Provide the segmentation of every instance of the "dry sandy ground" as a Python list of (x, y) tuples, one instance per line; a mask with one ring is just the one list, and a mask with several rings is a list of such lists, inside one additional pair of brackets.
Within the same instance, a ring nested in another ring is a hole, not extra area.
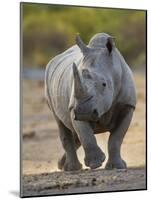
[[(28, 186), (28, 178), (30, 185), (32, 180), (31, 175), (37, 176), (38, 181), (41, 174), (59, 171), (57, 168), (57, 161), (63, 153), (63, 149), (60, 141), (56, 123), (45, 102), (44, 95), (44, 86), (42, 81), (35, 81), (23, 80), (23, 118), (22, 122), (23, 126), (22, 154), (22, 171), (25, 176), (23, 180), (26, 186)], [(143, 173), (145, 178), (145, 172), (143, 169), (145, 165), (145, 161), (146, 149), (145, 142), (146, 138), (145, 133), (145, 100), (145, 76), (139, 73), (135, 73), (135, 80), (136, 84), (138, 101), (136, 109), (131, 125), (125, 138), (122, 147), (122, 156), (127, 163), (128, 167), (135, 167), (140, 168), (140, 176)], [(107, 145), (108, 133), (104, 133), (96, 136), (98, 143), (106, 154), (107, 157)], [(81, 147), (78, 151), (78, 156), (81, 163), (83, 163), (83, 168), (85, 168), (83, 161), (84, 155), (83, 149)], [(138, 179), (135, 183), (138, 183), (138, 188), (140, 188), (139, 183), (142, 181)], [(137, 189), (137, 185), (133, 184), (130, 182), (132, 187), (128, 189), (132, 189), (134, 185)], [(134, 174), (139, 174), (139, 170), (134, 170)], [(107, 173), (109, 172), (102, 171), (100, 173)], [(113, 187), (109, 187), (111, 191)], [(105, 191), (109, 190), (106, 187)], [(101, 189), (98, 191), (104, 191)], [(102, 167), (104, 167), (105, 163)], [(89, 169), (89, 173), (91, 173)], [(45, 175), (41, 177), (45, 177)], [(125, 187), (126, 190), (126, 184)], [(34, 190), (33, 193), (34, 196)]]
[(23, 187), (22, 194), (27, 197), (28, 196), (41, 196), (46, 195), (63, 194), (67, 194), (97, 192), (122, 191), (125, 190), (133, 190), (146, 189), (146, 178), (144, 169), (139, 169), (133, 168), (135, 169), (121, 170), (105, 170), (101, 169), (91, 170), (84, 170), (76, 172), (60, 172), (46, 173), (35, 175), (27, 175), (23, 177)]

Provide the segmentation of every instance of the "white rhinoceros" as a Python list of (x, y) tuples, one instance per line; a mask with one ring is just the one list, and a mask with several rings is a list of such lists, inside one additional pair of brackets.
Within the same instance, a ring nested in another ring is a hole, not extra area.
[(129, 127), (136, 104), (136, 96), (133, 78), (131, 70), (116, 47), (112, 37), (105, 33), (98, 33), (92, 38), (87, 46), (82, 41), (78, 35), (76, 38), (76, 44), (64, 52), (58, 55), (51, 60), (46, 67), (45, 80), (45, 86), (46, 98), (49, 106), (53, 113), (58, 125), (60, 136), (65, 153), (59, 161), (57, 166), (61, 169), (68, 170), (79, 170), (82, 166), (78, 160), (76, 150), (82, 145), (85, 155), (85, 165), (93, 169), (99, 167), (105, 159), (105, 155), (98, 145), (94, 134), (101, 133), (109, 131), (108, 150), (109, 157), (106, 165), (106, 169), (119, 168), (126, 168), (126, 164), (124, 160), (122, 160), (120, 152), (122, 141)]

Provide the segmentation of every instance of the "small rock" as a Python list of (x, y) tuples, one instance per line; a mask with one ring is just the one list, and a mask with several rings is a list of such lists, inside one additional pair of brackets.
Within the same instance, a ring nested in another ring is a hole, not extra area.
[(115, 180), (117, 179), (117, 176), (113, 176), (112, 179)]
[(103, 183), (105, 183), (105, 180), (103, 179), (100, 181)]
[(35, 137), (36, 133), (35, 131), (27, 131), (23, 132), (23, 139), (30, 139), (34, 137)]
[(97, 185), (96, 184), (97, 179), (95, 178), (94, 177), (91, 181), (92, 186), (93, 185)]

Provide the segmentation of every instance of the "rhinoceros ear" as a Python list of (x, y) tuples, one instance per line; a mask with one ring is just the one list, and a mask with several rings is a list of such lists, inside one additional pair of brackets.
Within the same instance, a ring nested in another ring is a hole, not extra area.
[(90, 49), (91, 48), (87, 47), (81, 39), (79, 35), (77, 35), (76, 38), (76, 43), (84, 55), (87, 55), (89, 53)]
[(109, 37), (107, 40), (106, 46), (108, 50), (109, 54), (111, 53), (115, 45), (113, 38), (114, 37)]

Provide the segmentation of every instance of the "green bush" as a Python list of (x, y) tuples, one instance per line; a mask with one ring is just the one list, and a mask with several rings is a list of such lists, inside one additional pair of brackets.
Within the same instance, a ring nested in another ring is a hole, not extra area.
[[(130, 64), (134, 63), (133, 66), (135, 65), (135, 59), (139, 60), (139, 56), (145, 54), (146, 44), (146, 15), (145, 11), (126, 10), (114, 9), (91, 8), (79, 7), (57, 6), (48, 5), (40, 4), (34, 4), (22, 3), (22, 8), (23, 18), (22, 22), (23, 32), (23, 62), (24, 66), (41, 67), (45, 67), (49, 60), (56, 55), (71, 46), (75, 44), (75, 37), (78, 32), (85, 43), (88, 43), (91, 37), (95, 34), (99, 32), (106, 32), (110, 34), (115, 37), (116, 45), (121, 51), (128, 62)], [(141, 57), (145, 59), (145, 57)]]

